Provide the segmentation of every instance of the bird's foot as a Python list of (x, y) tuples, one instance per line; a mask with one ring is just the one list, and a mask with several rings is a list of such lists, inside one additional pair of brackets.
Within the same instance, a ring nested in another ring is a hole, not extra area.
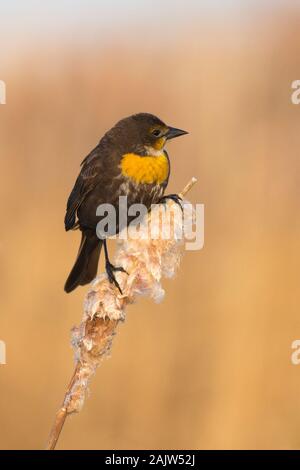
[(168, 200), (172, 200), (175, 203), (180, 206), (180, 207), (183, 212), (183, 208), (182, 203), (183, 201), (181, 197), (177, 194), (172, 194), (164, 196), (159, 200), (159, 203), (166, 204)]
[(115, 277), (114, 272), (123, 272), (127, 274), (129, 273), (122, 267), (117, 267), (113, 265), (108, 261), (107, 260), (105, 267), (109, 282), (115, 285), (121, 294), (122, 296), (123, 294), (123, 293), (118, 282), (117, 281)]

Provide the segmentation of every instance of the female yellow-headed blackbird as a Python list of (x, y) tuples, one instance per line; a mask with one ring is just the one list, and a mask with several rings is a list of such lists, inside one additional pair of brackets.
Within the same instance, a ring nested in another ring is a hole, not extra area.
[[(159, 203), (162, 199), (171, 198), (176, 199), (176, 195), (163, 196), (170, 175), (170, 164), (168, 155), (164, 148), (167, 140), (186, 134), (188, 132), (168, 126), (155, 116), (147, 113), (140, 113), (121, 120), (110, 130), (103, 137), (95, 148), (83, 161), (81, 170), (68, 200), (65, 221), (66, 230), (78, 228), (82, 231), (82, 237), (77, 258), (65, 285), (65, 291), (70, 292), (80, 285), (84, 285), (92, 281), (97, 274), (98, 262), (102, 245), (104, 246), (106, 269), (109, 280), (115, 284), (121, 292), (114, 275), (114, 271), (125, 271), (121, 268), (113, 266), (109, 260), (105, 238), (97, 238), (96, 227), (100, 219), (96, 214), (97, 207), (102, 204), (111, 204), (119, 212), (119, 196), (127, 196), (127, 206), (138, 203), (143, 204), (150, 210), (151, 204)], [(123, 228), (116, 224), (116, 234)]]

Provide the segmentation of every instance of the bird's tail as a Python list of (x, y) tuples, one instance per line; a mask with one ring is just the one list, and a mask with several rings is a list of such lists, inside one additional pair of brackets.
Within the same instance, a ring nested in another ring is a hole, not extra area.
[(90, 283), (96, 276), (98, 267), (98, 263), (102, 245), (103, 242), (97, 237), (95, 233), (87, 232), (82, 232), (82, 237), (76, 261), (68, 277), (64, 288), (67, 293), (72, 291), (80, 285), (84, 285)]

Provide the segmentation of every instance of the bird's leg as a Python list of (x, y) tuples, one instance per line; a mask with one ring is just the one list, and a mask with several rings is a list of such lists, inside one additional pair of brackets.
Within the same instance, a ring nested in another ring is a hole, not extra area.
[(123, 272), (127, 274), (128, 274), (126, 270), (122, 267), (115, 267), (110, 261), (108, 255), (107, 245), (107, 241), (103, 239), (105, 258), (105, 265), (106, 271), (108, 278), (108, 280), (116, 286), (121, 294), (122, 296), (123, 294), (121, 288), (114, 275), (114, 272)]
[(170, 194), (162, 197), (159, 201), (159, 203), (166, 204), (168, 200), (171, 200), (180, 206), (180, 207), (183, 212), (182, 199), (179, 195), (175, 194)]

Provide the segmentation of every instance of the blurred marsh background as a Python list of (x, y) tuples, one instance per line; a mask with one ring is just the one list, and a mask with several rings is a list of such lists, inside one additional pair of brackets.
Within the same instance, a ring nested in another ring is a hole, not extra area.
[(7, 105), (0, 106), (1, 210), (0, 263), (0, 338), (7, 344), (7, 365), (0, 367), (0, 449), (42, 449), (73, 369), (73, 357), (69, 342), (69, 329), (80, 321), (86, 287), (66, 296), (63, 286), (79, 245), (79, 233), (65, 233), (63, 223), (66, 199), (77, 176), (81, 160), (93, 148), (103, 133), (122, 117), (142, 110), (156, 114), (168, 123), (189, 130), (190, 135), (168, 145), (173, 167), (169, 192), (179, 192), (193, 175), (199, 182), (189, 195), (190, 201), (205, 203), (205, 245), (203, 251), (186, 253), (176, 279), (165, 282), (166, 298), (159, 306), (146, 299), (129, 308), (127, 319), (114, 340), (111, 359), (103, 362), (91, 386), (91, 393), (81, 413), (67, 420), (58, 449), (131, 449), (300, 448), (300, 366), (291, 365), (291, 341), (300, 338), (300, 296), (299, 281), (300, 259), (300, 160), (299, 155), (300, 107), (291, 103), (291, 82), (300, 78), (300, 10), (293, 1), (152, 1), (57, 1), (47, 2), (3, 0), (0, 7), (0, 77), (7, 85)]

